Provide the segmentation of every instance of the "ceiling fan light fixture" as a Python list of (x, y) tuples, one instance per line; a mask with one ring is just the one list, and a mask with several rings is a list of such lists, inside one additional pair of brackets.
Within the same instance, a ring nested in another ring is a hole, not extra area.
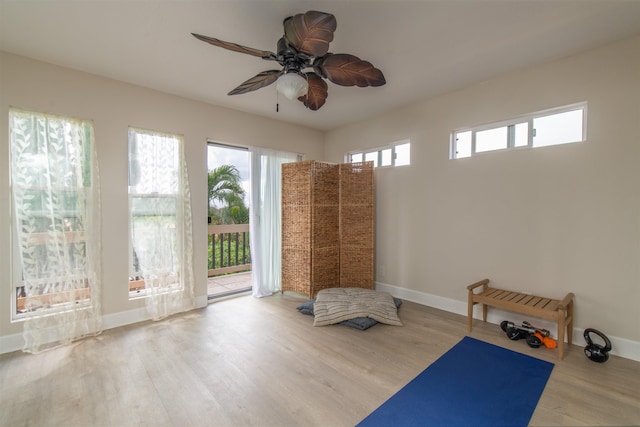
[(308, 88), (308, 83), (306, 79), (296, 72), (289, 72), (282, 75), (277, 79), (276, 87), (277, 91), (288, 99), (293, 100), (307, 94)]

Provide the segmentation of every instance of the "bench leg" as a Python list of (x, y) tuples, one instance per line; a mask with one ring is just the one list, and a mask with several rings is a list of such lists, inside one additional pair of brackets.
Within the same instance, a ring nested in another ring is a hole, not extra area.
[(558, 319), (558, 355), (559, 359), (562, 359), (564, 354), (564, 343), (565, 323), (565, 319), (566, 318), (562, 317)]
[(567, 341), (570, 346), (572, 343), (573, 328), (574, 308), (573, 301), (571, 301), (568, 305), (567, 312), (569, 321), (568, 321), (566, 326), (567, 330)]
[[(468, 330), (470, 333), (472, 329), (473, 315), (473, 308), (474, 304), (471, 298), (469, 298), (468, 305)], [(489, 307), (485, 304), (482, 304), (482, 309), (483, 321), (486, 322), (487, 318), (487, 307)]]

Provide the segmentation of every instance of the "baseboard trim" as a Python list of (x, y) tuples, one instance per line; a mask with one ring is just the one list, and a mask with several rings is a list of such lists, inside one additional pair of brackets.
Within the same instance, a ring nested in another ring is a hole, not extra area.
[(200, 296), (196, 297), (196, 309), (206, 307), (208, 304), (208, 296), (206, 295), (202, 296)]
[(103, 330), (106, 330), (129, 325), (145, 321), (151, 319), (144, 307), (139, 308), (106, 315), (103, 316)]
[[(387, 292), (398, 298), (424, 305), (445, 311), (461, 315), (466, 317), (468, 306), (466, 301), (460, 301), (410, 289), (403, 288), (380, 282), (376, 282), (375, 285), (376, 290)], [(613, 349), (610, 354), (637, 361), (640, 361), (640, 342), (634, 341), (624, 338), (612, 336), (608, 336), (612, 344)], [(487, 316), (487, 322), (498, 325), (504, 320), (514, 318), (514, 313), (498, 309), (491, 308)], [(557, 326), (555, 323), (536, 319), (535, 326), (547, 329), (551, 332), (554, 338), (557, 338)], [(583, 340), (584, 329), (574, 327), (573, 332), (574, 344), (579, 345)], [(474, 308), (473, 319), (482, 319), (481, 307), (478, 303)]]
[(22, 349), (24, 342), (22, 333), (7, 335), (0, 337), (0, 354), (8, 353), (20, 350)]

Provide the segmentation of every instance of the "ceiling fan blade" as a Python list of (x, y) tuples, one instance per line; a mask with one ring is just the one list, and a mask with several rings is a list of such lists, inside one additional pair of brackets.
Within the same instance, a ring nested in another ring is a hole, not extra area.
[(256, 49), (248, 47), (233, 43), (220, 40), (215, 38), (202, 35), (194, 33), (190, 33), (195, 37), (200, 40), (208, 43), (212, 45), (224, 48), (233, 51), (259, 57), (266, 60), (275, 60), (276, 56), (273, 52)]
[(375, 86), (383, 86), (386, 82), (382, 71), (374, 67), (370, 62), (362, 60), (353, 55), (347, 54), (328, 54), (315, 60), (313, 65), (314, 70), (334, 83), (343, 86), (356, 86), (360, 87)]
[(305, 73), (309, 86), (307, 94), (298, 98), (305, 106), (311, 110), (316, 111), (324, 105), (327, 97), (328, 97), (328, 85), (321, 77), (314, 73)]
[(337, 23), (334, 15), (317, 11), (309, 11), (303, 14), (297, 14), (284, 20), (284, 30), (285, 36), (291, 46), (292, 46), (299, 52), (305, 53), (311, 56), (316, 57), (325, 55), (329, 49), (329, 44), (333, 39), (333, 34), (336, 29)]
[(242, 94), (257, 90), (261, 88), (269, 85), (275, 82), (278, 78), (284, 72), (281, 70), (269, 70), (260, 73), (244, 82), (240, 85), (228, 93), (228, 95), (233, 95)]

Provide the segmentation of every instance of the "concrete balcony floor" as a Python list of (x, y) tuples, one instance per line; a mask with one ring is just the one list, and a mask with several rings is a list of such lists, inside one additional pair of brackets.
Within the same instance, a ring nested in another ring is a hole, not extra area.
[(252, 271), (245, 272), (216, 276), (208, 277), (208, 295), (209, 299), (228, 295), (234, 293), (250, 290), (252, 285)]

